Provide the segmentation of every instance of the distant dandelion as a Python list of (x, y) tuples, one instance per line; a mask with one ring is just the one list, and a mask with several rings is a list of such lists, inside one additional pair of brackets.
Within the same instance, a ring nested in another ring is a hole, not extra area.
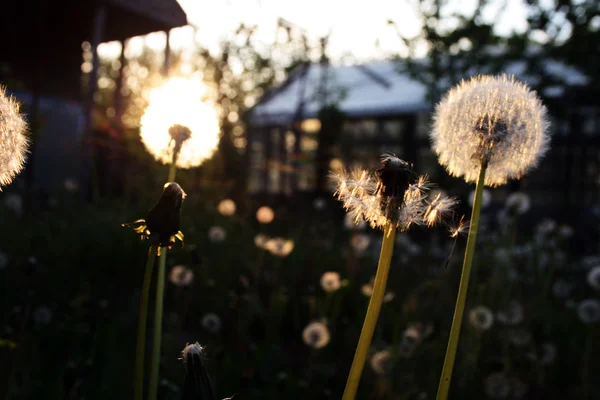
[(538, 163), (549, 147), (547, 111), (536, 94), (525, 85), (514, 80), (514, 78), (503, 75), (498, 77), (488, 76), (478, 76), (462, 82), (449, 91), (442, 101), (436, 106), (431, 137), (433, 148), (442, 164), (452, 176), (462, 177), (468, 182), (476, 182), (481, 166), (486, 165), (485, 185), (496, 186), (506, 183), (508, 179), (519, 178)]
[(374, 353), (370, 360), (370, 364), (372, 368), (376, 373), (380, 375), (384, 375), (391, 370), (391, 364), (392, 359), (391, 354), (389, 350), (385, 350)]
[(369, 236), (363, 233), (354, 233), (350, 241), (351, 246), (355, 252), (355, 253), (359, 255), (365, 252), (369, 246), (371, 241)]
[(554, 232), (557, 227), (557, 224), (555, 220), (548, 218), (546, 218), (537, 225), (536, 230), (538, 234), (543, 235), (548, 235)]
[(255, 244), (258, 248), (265, 249), (267, 243), (270, 239), (267, 235), (261, 234), (260, 233), (255, 236), (254, 241)]
[(222, 215), (228, 217), (234, 215), (236, 211), (236, 205), (234, 201), (230, 199), (225, 199), (221, 201), (220, 201), (217, 207), (218, 212)]
[(476, 329), (480, 331), (485, 331), (489, 330), (492, 326), (494, 321), (494, 317), (492, 312), (486, 307), (482, 306), (478, 306), (469, 311), (469, 321), (472, 326)]
[(570, 225), (566, 225), (562, 224), (558, 229), (558, 234), (563, 238), (568, 238), (572, 237), (574, 233), (574, 229)]
[(597, 323), (600, 319), (600, 301), (596, 299), (586, 299), (581, 302), (577, 308), (577, 312), (581, 321), (586, 324), (592, 324)]
[(264, 224), (268, 224), (272, 222), (275, 216), (274, 212), (270, 207), (266, 206), (262, 206), (257, 210), (256, 214), (256, 218), (259, 223)]
[(522, 322), (524, 317), (524, 313), (522, 304), (516, 301), (511, 301), (507, 307), (503, 310), (497, 313), (497, 319), (501, 324), (512, 326), (517, 325)]
[(206, 90), (206, 86), (200, 81), (180, 78), (172, 78), (161, 87), (152, 90), (147, 108), (141, 119), (140, 135), (143, 143), (156, 160), (164, 164), (172, 164), (174, 153), (176, 157), (176, 167), (185, 169), (198, 166), (211, 157), (218, 146), (220, 129), (216, 109), (201, 99)]
[(600, 266), (598, 266), (593, 268), (588, 272), (587, 277), (587, 281), (590, 286), (594, 289), (596, 290), (600, 290)]
[(503, 373), (494, 373), (485, 378), (484, 385), (484, 390), (487, 396), (492, 399), (504, 399), (509, 398), (512, 390), (511, 380)]
[(382, 229), (389, 223), (401, 231), (406, 231), (413, 225), (426, 225), (430, 226), (440, 221), (456, 202), (447, 198), (438, 197), (436, 202), (428, 200), (428, 193), (432, 186), (426, 176), (419, 176), (414, 173), (410, 164), (392, 155), (382, 155), (381, 160), (381, 166), (373, 173), (366, 170), (357, 170), (350, 173), (343, 171), (331, 176), (337, 185), (335, 194), (356, 223), (364, 219), (374, 228)]
[(505, 203), (506, 207), (511, 215), (517, 214), (521, 215), (525, 213), (529, 210), (531, 206), (531, 202), (530, 198), (527, 194), (520, 192), (514, 192), (507, 196)]
[(312, 322), (304, 328), (302, 335), (303, 340), (305, 344), (312, 348), (319, 349), (325, 347), (329, 343), (330, 339), (330, 333), (326, 325), (321, 322)]
[(396, 295), (395, 292), (391, 291), (386, 291), (385, 295), (384, 293), (383, 301), (384, 303), (388, 303), (394, 300)]
[(279, 257), (285, 257), (289, 255), (293, 251), (294, 247), (294, 242), (295, 241), (277, 237), (271, 239), (267, 241), (265, 245), (265, 249), (269, 251), (272, 254)]
[(341, 283), (340, 274), (337, 272), (325, 272), (322, 276), (320, 282), (321, 286), (324, 291), (329, 293), (337, 291), (341, 287)]
[(79, 186), (76, 180), (72, 178), (66, 178), (63, 183), (64, 189), (68, 192), (74, 193), (78, 191), (79, 190)]
[[(482, 199), (481, 208), (483, 209), (488, 207), (491, 203), (492, 196), (490, 191), (486, 189), (483, 189), (482, 194)], [(475, 197), (476, 190), (472, 190), (469, 195), (468, 200), (469, 204), (472, 208)]]
[(29, 144), (29, 140), (27, 136), (27, 124), (19, 112), (19, 105), (13, 97), (6, 95), (6, 89), (0, 85), (0, 187), (10, 184), (17, 174), (21, 172), (25, 162)]
[(181, 265), (175, 265), (171, 270), (169, 274), (169, 280), (175, 285), (181, 287), (186, 287), (191, 285), (193, 281), (194, 277), (193, 271), (185, 266)]
[(208, 235), (210, 241), (214, 243), (219, 243), (224, 241), (226, 237), (226, 233), (225, 229), (219, 226), (214, 226), (209, 229)]
[(201, 321), (201, 324), (203, 328), (207, 331), (212, 334), (214, 334), (218, 333), (221, 329), (221, 319), (216, 314), (212, 313), (208, 313), (203, 316), (203, 317)]

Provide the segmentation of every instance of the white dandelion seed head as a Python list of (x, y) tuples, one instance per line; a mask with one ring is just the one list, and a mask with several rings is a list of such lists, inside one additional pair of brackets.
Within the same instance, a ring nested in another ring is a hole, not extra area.
[(523, 321), (524, 316), (524, 312), (523, 307), (521, 303), (517, 301), (511, 301), (505, 309), (497, 313), (496, 317), (499, 322), (505, 325), (512, 326), (517, 325)]
[(23, 168), (27, 155), (29, 143), (29, 139), (27, 135), (27, 124), (19, 111), (19, 105), (15, 99), (7, 95), (4, 87), (0, 85), (0, 187), (10, 184), (17, 174), (19, 174)]
[(182, 287), (186, 287), (191, 285), (194, 278), (194, 274), (192, 270), (187, 267), (183, 265), (175, 265), (171, 270), (169, 274), (169, 278), (170, 282), (177, 286)]
[(224, 241), (227, 235), (225, 229), (219, 226), (214, 226), (209, 229), (208, 235), (210, 241), (214, 243), (219, 243)]
[(326, 325), (321, 322), (316, 321), (312, 322), (305, 327), (302, 333), (302, 338), (305, 344), (315, 349), (319, 349), (325, 347), (329, 343), (330, 339), (330, 333)]
[(472, 326), (476, 329), (480, 331), (484, 331), (488, 330), (492, 327), (494, 320), (494, 316), (490, 309), (484, 306), (477, 306), (469, 311), (469, 321)]
[(164, 164), (171, 164), (174, 152), (178, 153), (176, 163), (177, 168), (189, 168), (198, 166), (211, 157), (218, 146), (220, 135), (220, 131), (217, 112), (215, 108), (201, 98), (208, 91), (203, 82), (196, 80), (191, 80), (180, 78), (172, 78), (162, 86), (152, 90), (150, 95), (149, 104), (140, 121), (140, 136), (146, 148), (156, 160)]
[(275, 216), (274, 212), (270, 207), (266, 206), (262, 206), (257, 210), (256, 214), (256, 218), (259, 223), (264, 224), (268, 224), (272, 222)]
[(586, 299), (579, 304), (577, 308), (578, 315), (582, 322), (586, 324), (590, 324), (597, 323), (600, 319), (600, 301), (596, 299)]
[(359, 233), (354, 233), (350, 241), (350, 244), (355, 253), (359, 255), (363, 254), (368, 248), (371, 242), (370, 238), (367, 234)]
[(391, 352), (388, 350), (382, 350), (374, 353), (370, 360), (370, 364), (372, 369), (379, 375), (384, 375), (390, 371), (392, 366), (392, 361)]
[(428, 198), (428, 193), (434, 185), (430, 183), (427, 176), (418, 176), (412, 170), (412, 166), (404, 161), (392, 155), (384, 155), (381, 160), (382, 164), (374, 173), (364, 170), (343, 171), (330, 175), (336, 184), (335, 196), (340, 200), (350, 216), (357, 223), (364, 219), (373, 228), (383, 228), (389, 223), (401, 231), (405, 231), (414, 225), (426, 225), (430, 226), (443, 219), (457, 202), (446, 197), (437, 196), (432, 200)]
[(236, 205), (234, 201), (230, 199), (225, 199), (220, 201), (217, 207), (217, 211), (222, 215), (228, 217), (234, 215), (236, 211)]
[(322, 276), (320, 280), (320, 284), (323, 290), (328, 293), (337, 291), (341, 286), (341, 280), (339, 272), (325, 272)]
[(221, 320), (217, 314), (213, 313), (207, 313), (202, 317), (201, 324), (204, 329), (210, 333), (214, 334), (218, 333), (221, 329)]
[(505, 203), (506, 208), (514, 213), (521, 215), (525, 213), (529, 210), (531, 206), (531, 202), (530, 198), (527, 194), (520, 192), (513, 192), (507, 196)]
[(596, 290), (600, 290), (600, 265), (591, 269), (590, 269), (587, 275), (587, 281), (590, 286), (594, 289)]
[(503, 373), (499, 372), (500, 373), (494, 373), (486, 377), (484, 383), (484, 390), (487, 396), (492, 399), (507, 399), (510, 395), (512, 390), (511, 383), (510, 379)]
[(476, 182), (482, 164), (488, 164), (484, 183), (488, 186), (496, 186), (506, 183), (508, 179), (519, 178), (537, 164), (549, 147), (547, 111), (536, 94), (524, 84), (516, 81), (511, 77), (502, 74), (501, 76), (476, 76), (453, 87), (436, 107), (433, 119), (433, 128), (431, 134), (432, 145), (440, 163), (445, 167), (452, 176), (463, 177), (466, 182)]

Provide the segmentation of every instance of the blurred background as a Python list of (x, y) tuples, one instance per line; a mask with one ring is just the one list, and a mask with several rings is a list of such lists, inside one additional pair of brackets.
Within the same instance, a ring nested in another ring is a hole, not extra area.
[[(428, 135), (433, 107), (450, 87), (473, 74), (507, 72), (532, 86), (550, 110), (552, 148), (538, 167), (520, 180), (486, 192), (477, 252), (451, 394), (456, 399), (600, 399), (600, 3), (590, 0), (373, 0), (366, 2), (267, 0), (95, 0), (22, 0), (1, 5), (0, 81), (21, 103), (30, 126), (32, 145), (25, 171), (0, 194), (0, 397), (8, 399), (128, 399), (132, 398), (138, 306), (148, 245), (120, 224), (144, 217), (161, 193), (169, 168), (152, 159), (140, 139), (140, 123), (153, 89), (176, 76), (201, 82), (206, 90), (197, 96), (216, 110), (220, 129), (219, 148), (200, 167), (178, 171), (177, 181), (188, 194), (181, 213), (186, 245), (169, 252), (159, 398), (180, 399), (184, 370), (179, 356), (187, 342), (205, 344), (211, 372), (219, 399), (237, 393), (240, 399), (340, 399), (367, 307), (381, 242), (381, 233), (348, 220), (332, 193), (327, 174), (346, 168), (375, 168), (382, 153), (393, 153), (415, 165), (416, 172), (429, 174), (443, 192), (457, 197), (468, 220), (473, 187), (447, 175), (430, 148)], [(416, 229), (398, 235), (386, 298), (359, 391), (360, 399), (434, 399), (452, 318), (465, 241), (442, 228)]]

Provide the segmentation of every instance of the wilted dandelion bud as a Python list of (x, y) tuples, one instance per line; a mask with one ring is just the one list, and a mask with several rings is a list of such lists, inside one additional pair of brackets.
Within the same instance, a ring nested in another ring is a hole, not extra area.
[(216, 399), (213, 385), (207, 370), (207, 360), (205, 355), (204, 348), (197, 343), (187, 345), (182, 352), (182, 358), (185, 366), (186, 372), (182, 394), (182, 400)]
[(431, 135), (432, 144), (441, 164), (445, 167), (451, 175), (464, 178), (468, 182), (476, 182), (481, 166), (487, 166), (485, 185), (492, 186), (504, 184), (508, 179), (519, 178), (537, 164), (548, 148), (549, 140), (547, 132), (549, 125), (546, 115), (546, 109), (536, 94), (523, 84), (505, 75), (500, 76), (478, 76), (462, 82), (449, 91), (445, 97), (436, 107), (434, 118), (434, 125)]
[(160, 243), (168, 242), (170, 238), (178, 233), (180, 228), (180, 211), (183, 200), (186, 195), (180, 186), (174, 182), (165, 184), (162, 195), (158, 202), (150, 211), (146, 219), (146, 225), (150, 235), (158, 236)]
[(6, 91), (4, 87), (0, 86), (0, 188), (11, 183), (14, 178), (22, 169), (24, 165), (29, 142), (27, 135), (26, 137), (27, 124), (19, 112), (19, 104), (11, 97), (6, 95)]
[(404, 232), (413, 224), (420, 225), (432, 225), (439, 220), (456, 204), (455, 200), (439, 196), (435, 202), (429, 202), (427, 194), (432, 186), (425, 176), (419, 176), (412, 171), (412, 166), (406, 162), (393, 155), (383, 155), (381, 159), (381, 165), (374, 173), (364, 170), (357, 170), (350, 173), (345, 171), (331, 176), (337, 185), (335, 194), (356, 222), (363, 219), (368, 222), (372, 228), (384, 228), (388, 223)]

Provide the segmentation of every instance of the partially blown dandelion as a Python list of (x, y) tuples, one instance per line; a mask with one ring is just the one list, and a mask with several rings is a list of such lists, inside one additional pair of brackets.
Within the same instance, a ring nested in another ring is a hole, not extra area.
[(11, 97), (6, 94), (6, 89), (0, 86), (0, 187), (10, 184), (17, 174), (20, 173), (24, 165), (29, 144), (29, 140), (26, 134), (27, 128), (27, 124), (19, 112), (19, 104)]
[(437, 106), (434, 115), (434, 124), (431, 136), (434, 151), (438, 154), (440, 163), (445, 166), (451, 175), (464, 178), (468, 182), (476, 182), (481, 165), (487, 167), (485, 185), (492, 186), (504, 184), (508, 179), (519, 178), (539, 161), (549, 147), (549, 139), (547, 132), (549, 125), (546, 115), (546, 109), (536, 94), (525, 85), (505, 75), (500, 76), (477, 76), (454, 87)]

